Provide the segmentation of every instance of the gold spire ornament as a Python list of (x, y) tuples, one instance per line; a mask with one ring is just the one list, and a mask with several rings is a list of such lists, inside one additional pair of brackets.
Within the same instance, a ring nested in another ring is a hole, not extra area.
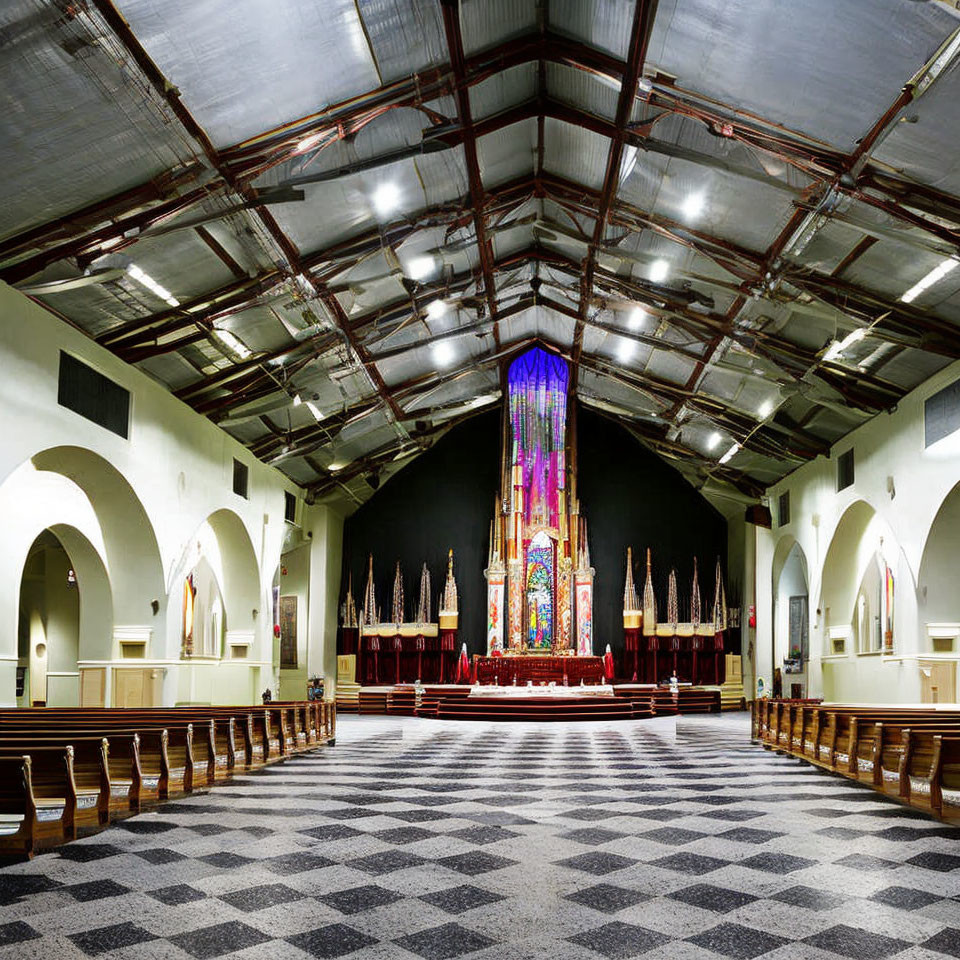
[(448, 552), (448, 559), (447, 574), (439, 614), (439, 624), (441, 630), (456, 630), (458, 623), (458, 594), (454, 571), (453, 549), (451, 547)]

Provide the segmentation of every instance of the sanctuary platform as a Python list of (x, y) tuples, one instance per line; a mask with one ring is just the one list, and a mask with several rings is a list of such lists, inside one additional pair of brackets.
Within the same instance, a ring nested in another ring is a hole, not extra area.
[[(720, 712), (721, 704), (720, 687), (682, 686), (674, 692), (668, 687), (639, 684), (564, 686), (546, 684), (525, 686), (463, 685), (423, 685), (401, 684), (360, 688), (356, 709), (363, 715), (401, 715), (440, 719), (546, 721), (551, 720), (625, 720), (694, 713)], [(351, 705), (345, 704), (338, 709), (348, 712)]]

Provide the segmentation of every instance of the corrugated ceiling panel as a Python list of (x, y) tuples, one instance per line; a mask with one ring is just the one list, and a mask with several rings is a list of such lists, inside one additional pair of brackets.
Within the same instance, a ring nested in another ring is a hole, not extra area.
[(296, 0), (273, 0), (269, 3), (246, 3), (241, 8), (226, 7), (217, 0), (196, 0), (187, 4), (170, 4), (149, 0), (123, 0), (117, 5), (144, 47), (167, 77), (179, 87), (184, 103), (219, 148), (231, 145), (377, 87), (380, 82), (353, 0), (326, 0), (321, 4), (305, 4)]
[(546, 68), (547, 92), (555, 99), (611, 121), (615, 120), (619, 91), (619, 83), (609, 83), (598, 77), (577, 69), (554, 63), (547, 63)]
[(471, 2), (460, 5), (460, 20), (463, 45), (466, 56), (515, 36), (533, 31), (536, 27), (536, 0), (484, 0), (484, 2)]
[(528, 62), (497, 73), (469, 89), (472, 116), (475, 121), (501, 112), (509, 107), (525, 102), (536, 95), (537, 83), (537, 63)]
[(4, 176), (0, 206), (0, 237), (15, 234), (34, 224), (43, 223), (100, 199), (144, 183), (190, 156), (190, 150), (162, 120), (153, 104), (146, 104), (143, 92), (108, 54), (109, 46), (100, 44), (101, 33), (87, 16), (72, 22), (55, 8), (21, 0), (11, 0), (0, 5), (0, 164)]
[(484, 186), (489, 189), (526, 175), (532, 175), (535, 167), (537, 140), (537, 120), (529, 119), (478, 138), (477, 143), (478, 161)]
[(447, 61), (447, 52), (442, 17), (438, 0), (356, 0), (364, 27), (372, 45), (375, 64), (384, 83), (411, 75), (429, 66), (435, 66)]
[(592, 132), (547, 117), (544, 124), (545, 158), (544, 165), (547, 170), (560, 176), (598, 190), (602, 187), (611, 140)]
[(585, 3), (580, 0), (551, 0), (549, 8), (551, 28), (558, 32), (570, 35), (591, 45), (605, 50), (622, 59), (626, 59), (635, 8), (635, 0), (604, 0), (598, 3)]
[(873, 0), (868, 7), (831, 0), (809, 0), (801, 5), (735, 0), (719, 5), (713, 0), (662, 0), (658, 8), (648, 52), (648, 62), (676, 76), (681, 87), (701, 92), (826, 141), (847, 152), (896, 99), (902, 87), (926, 61), (956, 25), (955, 19), (932, 3), (904, 3), (899, 0)]

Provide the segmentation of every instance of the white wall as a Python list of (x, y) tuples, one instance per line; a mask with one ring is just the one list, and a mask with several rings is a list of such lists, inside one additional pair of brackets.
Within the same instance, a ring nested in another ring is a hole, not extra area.
[[(139, 637), (147, 640), (146, 662), (165, 671), (163, 702), (171, 703), (184, 698), (222, 702), (249, 700), (270, 683), (273, 655), (270, 588), (288, 525), (284, 521), (284, 490), (302, 494), (291, 480), (255, 459), (242, 445), (172, 396), (164, 388), (6, 285), (0, 283), (0, 405), (3, 442), (0, 446), (0, 527), (5, 533), (0, 559), (0, 704), (13, 704), (19, 591), (22, 569), (31, 543), (42, 530), (53, 527), (74, 559), (69, 540), (87, 544), (108, 574), (108, 591), (95, 594), (98, 605), (109, 607), (109, 625), (94, 626), (97, 655), (85, 662), (111, 667), (119, 662), (121, 638)], [(182, 579), (196, 561), (198, 533), (208, 519), (220, 546), (228, 639), (249, 640), (249, 656), (245, 661), (180, 662)], [(62, 348), (132, 392), (129, 440), (117, 436), (57, 404), (59, 353)], [(339, 550), (343, 518), (327, 507), (314, 507), (315, 551)], [(324, 647), (336, 643), (328, 618), (310, 624), (308, 657), (329, 659)], [(233, 458), (249, 466), (249, 500), (232, 493)], [(324, 582), (321, 614), (338, 585)], [(335, 565), (322, 565), (322, 575), (339, 577), (339, 553)], [(81, 580), (81, 610), (86, 586)]]
[[(925, 450), (924, 443), (924, 400), (960, 377), (960, 364), (956, 362), (902, 399), (894, 412), (878, 416), (836, 444), (829, 455), (805, 465), (766, 491), (773, 505), (784, 491), (790, 491), (791, 519), (785, 527), (757, 531), (758, 582), (772, 584), (777, 557), (794, 538), (806, 557), (809, 577), (811, 662), (809, 666), (810, 693), (838, 701), (915, 702), (920, 701), (920, 664), (943, 658), (956, 665), (960, 640), (952, 654), (932, 654), (928, 623), (960, 620), (960, 578), (954, 572), (956, 551), (960, 544), (960, 497), (947, 498), (960, 479), (960, 431)], [(855, 598), (868, 564), (878, 551), (895, 575), (894, 654), (857, 654), (853, 629)], [(836, 457), (853, 446), (856, 483), (841, 492), (836, 490)], [(773, 607), (771, 595), (758, 606), (758, 647), (770, 647)], [(830, 655), (829, 639), (849, 630), (845, 653), (839, 656)]]

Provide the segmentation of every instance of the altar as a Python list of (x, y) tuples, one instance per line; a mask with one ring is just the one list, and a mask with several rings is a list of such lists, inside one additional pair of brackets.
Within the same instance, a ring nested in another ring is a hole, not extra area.
[(471, 688), (468, 698), (478, 699), (531, 700), (568, 701), (590, 699), (612, 699), (615, 695), (614, 687), (607, 685), (577, 686), (558, 686), (552, 683), (545, 686), (513, 686), (507, 687), (475, 686)]
[(581, 682), (592, 685), (601, 683), (603, 676), (603, 661), (599, 656), (542, 655), (487, 656), (475, 655), (473, 659), (473, 678), (477, 683), (504, 687), (516, 685), (524, 686), (529, 682), (538, 685), (553, 682), (559, 685), (565, 684), (578, 687)]

